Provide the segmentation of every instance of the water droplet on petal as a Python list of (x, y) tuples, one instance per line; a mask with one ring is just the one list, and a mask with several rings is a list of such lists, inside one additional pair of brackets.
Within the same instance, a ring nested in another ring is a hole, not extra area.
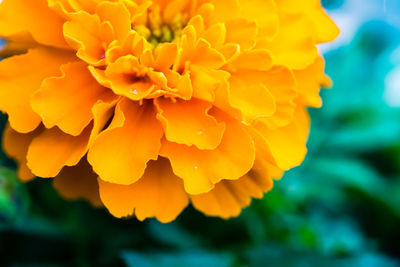
[(198, 166), (194, 166), (194, 169), (198, 169)]
[(202, 135), (203, 133), (204, 132), (200, 130), (196, 133), (199, 135)]
[(129, 91), (135, 95), (138, 95), (138, 91), (135, 89), (131, 88)]

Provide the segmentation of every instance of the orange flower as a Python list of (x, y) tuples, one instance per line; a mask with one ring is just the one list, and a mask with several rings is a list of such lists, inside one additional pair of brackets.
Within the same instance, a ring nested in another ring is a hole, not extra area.
[(4, 134), (3, 142), (5, 151), (19, 163), (18, 175), (25, 182), (35, 177), (54, 177), (54, 185), (65, 198), (86, 198), (96, 206), (103, 204), (116, 218), (134, 214), (140, 221), (153, 216), (162, 222), (173, 221), (190, 201), (194, 207), (207, 215), (227, 218), (238, 215), (243, 208), (249, 205), (251, 198), (261, 198), (272, 186), (272, 179), (281, 177), (283, 172), (301, 163), (306, 153), (305, 145), (309, 128), (309, 120), (306, 107), (320, 107), (319, 88), (330, 83), (324, 72), (324, 61), (318, 54), (316, 44), (333, 40), (338, 35), (338, 29), (325, 13), (317, 0), (128, 0), (3, 0), (0, 6), (0, 35), (8, 40), (8, 44), (1, 54), (9, 57), (0, 62), (0, 109), (8, 114), (9, 124)]

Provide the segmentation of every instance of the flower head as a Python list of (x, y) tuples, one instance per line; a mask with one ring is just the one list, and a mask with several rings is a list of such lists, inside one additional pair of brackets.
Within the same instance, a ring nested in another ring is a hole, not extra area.
[(134, 214), (139, 220), (154, 217), (163, 222), (174, 220), (190, 201), (195, 208), (208, 215), (227, 218), (238, 215), (253, 197), (259, 198), (272, 187), (272, 179), (280, 177), (284, 171), (300, 164), (306, 153), (305, 144), (310, 126), (306, 107), (320, 107), (319, 88), (330, 83), (323, 71), (324, 63), (317, 50), (316, 44), (333, 40), (338, 35), (338, 29), (325, 13), (318, 0), (296, 1), (290, 0), (4, 0), (0, 6), (0, 35), (9, 41), (1, 53), (6, 58), (0, 64), (0, 109), (9, 115), (9, 124), (3, 138), (4, 150), (19, 163), (18, 175), (24, 182), (35, 177), (54, 177), (54, 186), (67, 198), (85, 197), (95, 205), (104, 205), (116, 218)]

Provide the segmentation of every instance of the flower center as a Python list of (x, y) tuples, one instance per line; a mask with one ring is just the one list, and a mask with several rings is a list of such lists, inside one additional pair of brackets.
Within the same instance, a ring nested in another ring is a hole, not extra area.
[(179, 14), (175, 16), (173, 20), (168, 22), (164, 21), (162, 17), (160, 7), (156, 6), (148, 10), (147, 23), (146, 25), (137, 25), (133, 28), (140, 34), (146, 38), (148, 42), (152, 44), (155, 48), (159, 43), (164, 43), (173, 42), (178, 39), (181, 35), (182, 30), (187, 23), (188, 19), (186, 14)]

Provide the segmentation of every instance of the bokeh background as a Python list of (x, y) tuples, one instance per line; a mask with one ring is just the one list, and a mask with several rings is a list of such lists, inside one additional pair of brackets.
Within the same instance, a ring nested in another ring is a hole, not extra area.
[[(327, 72), (335, 82), (333, 88), (321, 92), (324, 102), (323, 108), (311, 111), (312, 127), (308, 146), (309, 152), (303, 165), (287, 173), (262, 200), (256, 200), (237, 219), (225, 220), (206, 217), (189, 207), (174, 223), (161, 224), (154, 220), (139, 222), (135, 219), (119, 220), (112, 217), (104, 210), (96, 210), (84, 201), (68, 202), (59, 197), (48, 180), (39, 179), (27, 184), (17, 182), (14, 163), (1, 152), (0, 161), (0, 266), (11, 266), (197, 266), (364, 266), (400, 266), (400, 0), (326, 0), (322, 3), (341, 28), (342, 34), (334, 43), (321, 46), (327, 62)], [(4, 127), (6, 116), (2, 116), (0, 124)]]

